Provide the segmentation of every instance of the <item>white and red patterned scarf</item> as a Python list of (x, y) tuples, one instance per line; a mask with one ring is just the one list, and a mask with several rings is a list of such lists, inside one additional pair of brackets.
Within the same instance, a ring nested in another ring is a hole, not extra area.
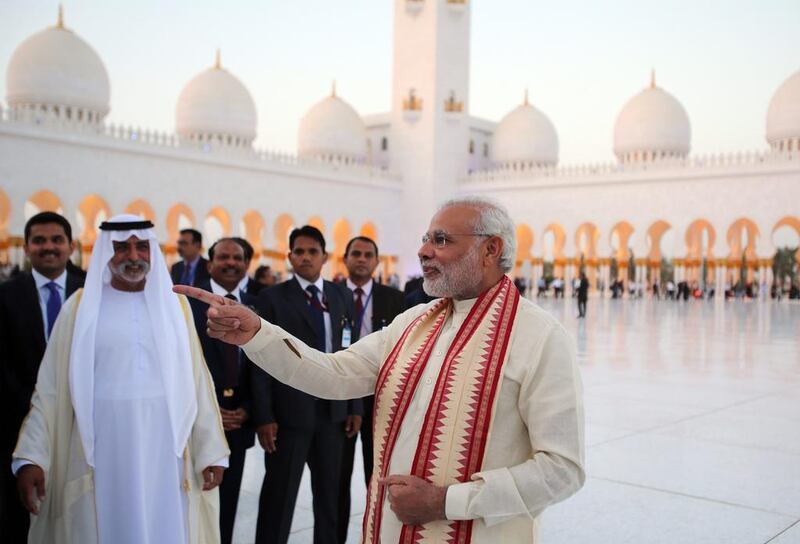
[[(473, 474), (481, 470), (502, 376), (503, 365), (507, 359), (511, 332), (520, 296), (512, 282), (505, 275), (500, 282), (480, 295), (461, 326), (447, 352), (424, 420), (410, 473), (438, 486), (468, 482)], [(382, 366), (377, 380), (374, 413), (374, 470), (363, 525), (363, 543), (374, 544), (379, 542), (386, 487), (377, 485), (377, 479), (388, 476), (392, 453), (407, 411), (435, 344), (452, 309), (452, 299), (442, 299), (408, 326)], [(453, 521), (443, 520), (429, 523), (421, 527), (404, 525), (401, 534), (400, 543), (467, 543), (471, 541), (472, 521)]]

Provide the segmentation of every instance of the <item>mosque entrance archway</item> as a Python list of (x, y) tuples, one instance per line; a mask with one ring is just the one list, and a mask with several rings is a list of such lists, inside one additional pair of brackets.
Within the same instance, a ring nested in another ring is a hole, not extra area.
[(307, 222), (307, 224), (316, 228), (325, 236), (326, 232), (326, 228), (325, 227), (324, 222), (320, 216), (312, 216)]

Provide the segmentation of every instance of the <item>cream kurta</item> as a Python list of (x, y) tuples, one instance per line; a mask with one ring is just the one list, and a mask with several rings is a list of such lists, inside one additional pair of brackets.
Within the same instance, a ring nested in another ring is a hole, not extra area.
[[(69, 384), (69, 355), (75, 318), (81, 295), (80, 290), (66, 302), (57, 321), (40, 369), (30, 412), (24, 423), (14, 455), (15, 460), (24, 459), (42, 467), (45, 472), (46, 497), (40, 507), (40, 514), (33, 517), (28, 541), (39, 543), (74, 543), (89, 544), (98, 542), (98, 516), (105, 508), (98, 508), (95, 492), (96, 472), (87, 464), (73, 412)], [(202, 492), (202, 470), (224, 458), (229, 454), (222, 427), (213, 387), (194, 328), (188, 303), (180, 297), (190, 336), (193, 366), (193, 377), (197, 394), (197, 414), (182, 463), (173, 456), (169, 439), (161, 444), (167, 456), (183, 467), (184, 475), (167, 484), (178, 488), (187, 510), (180, 525), (188, 529), (188, 541), (193, 544), (219, 542), (219, 516), (218, 491)], [(118, 535), (103, 535), (103, 541), (114, 541)], [(117, 489), (116, 494), (125, 493), (125, 489)], [(189, 484), (183, 489), (184, 477)], [(140, 484), (148, 486), (146, 479)]]
[[(584, 479), (583, 461), (584, 457), (582, 390), (571, 339), (554, 318), (526, 299), (521, 299), (514, 324), (508, 361), (504, 366), (496, 413), (484, 460), (484, 470), (472, 476), (472, 482), (449, 486), (445, 508), (449, 520), (474, 519), (473, 543), (518, 542), (536, 542), (536, 517), (546, 507), (570, 496), (582, 486)], [(397, 317), (391, 325), (360, 340), (348, 349), (334, 354), (323, 354), (306, 346), (281, 329), (262, 320), (261, 330), (243, 348), (251, 359), (281, 382), (321, 398), (344, 399), (373, 394), (379, 368), (410, 322), (428, 308), (431, 304), (411, 309)], [(405, 417), (391, 460), (389, 474), (409, 474), (422, 424), (442, 364), (450, 344), (473, 304), (474, 300), (456, 301), (454, 309), (436, 343)], [(398, 542), (401, 524), (387, 504), (382, 511), (381, 542)], [(288, 343), (302, 356), (297, 356)]]

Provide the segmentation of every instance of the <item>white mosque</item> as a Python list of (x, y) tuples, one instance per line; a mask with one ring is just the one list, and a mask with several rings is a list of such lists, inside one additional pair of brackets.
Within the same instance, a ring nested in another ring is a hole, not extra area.
[(177, 98), (174, 134), (105, 123), (111, 105), (110, 82), (100, 55), (59, 17), (56, 25), (34, 34), (17, 47), (7, 67), (6, 103), (0, 105), (0, 260), (21, 263), (23, 226), (27, 218), (41, 210), (56, 210), (73, 221), (85, 266), (101, 220), (125, 210), (153, 220), (169, 259), (174, 259), (178, 230), (192, 225), (212, 240), (222, 235), (242, 235), (255, 246), (257, 259), (285, 271), (288, 232), (294, 225), (313, 224), (325, 232), (333, 256), (327, 273), (339, 272), (345, 242), (359, 232), (377, 239), (382, 253), (382, 273), (406, 276), (417, 273), (416, 250), (436, 203), (458, 194), (487, 194), (506, 204), (518, 222), (517, 272), (536, 279), (547, 264), (568, 280), (583, 265), (591, 278), (608, 279), (614, 264), (640, 281), (652, 281), (668, 256), (677, 280), (727, 282), (745, 265), (748, 277), (769, 281), (777, 231), (800, 233), (800, 71), (793, 73), (776, 91), (767, 109), (765, 149), (725, 155), (692, 156), (690, 117), (677, 99), (653, 81), (626, 102), (617, 118), (613, 137), (614, 164), (560, 165), (557, 127), (527, 98), (498, 122), (472, 117), (465, 107), (469, 98), (469, 0), (395, 0), (392, 111), (362, 116), (335, 91), (310, 108), (299, 124), (297, 156), (254, 149), (258, 105), (241, 80), (219, 60), (188, 82)]

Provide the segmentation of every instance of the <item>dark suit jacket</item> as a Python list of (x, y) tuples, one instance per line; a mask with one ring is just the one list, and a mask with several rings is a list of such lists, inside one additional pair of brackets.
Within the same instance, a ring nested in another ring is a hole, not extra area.
[[(10, 454), (15, 445), (20, 426), (30, 407), (30, 402), (37, 379), (39, 366), (46, 348), (44, 333), (45, 328), (34, 278), (30, 273), (24, 273), (0, 285), (0, 404), (2, 412), (2, 452)], [(67, 272), (66, 289), (66, 298), (84, 285), (84, 277)]]
[[(209, 337), (207, 333), (207, 316), (208, 304), (190, 297), (189, 301), (192, 309), (196, 329), (202, 347), (205, 360), (215, 385), (215, 390), (220, 407), (231, 410), (241, 407), (247, 411), (249, 418), (242, 428), (232, 431), (226, 431), (226, 437), (232, 450), (237, 449), (245, 449), (254, 445), (254, 436), (253, 413), (259, 410), (265, 410), (258, 405), (265, 403), (263, 397), (256, 395), (254, 373), (264, 373), (241, 352), (238, 383), (234, 397), (224, 397), (224, 388), (219, 385), (224, 384), (225, 363), (223, 342)], [(243, 292), (241, 303), (254, 308), (255, 299)], [(197, 284), (198, 287), (211, 291), (210, 281)]]
[[(320, 401), (309, 395), (279, 382), (264, 372), (257, 376), (259, 393), (267, 399), (266, 409), (254, 418), (255, 425), (277, 422), (281, 426), (298, 429), (313, 429), (317, 411), (315, 402), (329, 402), (331, 422), (345, 421), (347, 415), (363, 415), (361, 399), (346, 401)], [(257, 307), (259, 314), (267, 321), (279, 326), (308, 345), (316, 347), (318, 335), (325, 331), (317, 331), (307, 302), (305, 293), (296, 279), (293, 278), (258, 293)], [(326, 280), (323, 289), (331, 319), (333, 352), (341, 350), (342, 332), (345, 325), (351, 326), (352, 342), (358, 340), (357, 331), (352, 330), (354, 310), (351, 291)]]
[[(201, 256), (195, 269), (195, 275), (193, 285), (197, 286), (202, 283), (207, 284), (210, 280), (210, 276), (207, 267), (209, 261)], [(185, 267), (185, 262), (182, 260), (172, 265), (171, 276), (173, 284), (179, 284)]]
[(404, 294), (400, 291), (394, 288), (374, 282), (372, 294), (372, 328), (373, 332), (377, 331), (390, 324), (394, 318), (405, 310), (405, 303)]

